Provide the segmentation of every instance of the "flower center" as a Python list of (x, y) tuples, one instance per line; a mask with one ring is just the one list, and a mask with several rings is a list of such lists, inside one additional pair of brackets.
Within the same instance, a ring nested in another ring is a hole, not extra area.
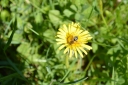
[(67, 43), (71, 45), (72, 44), (73, 44), (78, 40), (78, 36), (74, 36), (70, 34), (67, 36)]

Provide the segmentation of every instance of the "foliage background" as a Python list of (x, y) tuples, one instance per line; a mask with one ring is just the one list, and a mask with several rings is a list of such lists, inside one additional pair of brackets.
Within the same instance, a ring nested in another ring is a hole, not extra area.
[[(63, 85), (67, 84), (72, 85), (126, 85), (128, 82), (128, 48), (128, 0), (37, 0), (1, 0), (0, 3), (0, 85)], [(70, 64), (70, 68), (65, 68), (65, 62), (64, 58), (63, 51), (58, 51), (57, 47), (55, 40), (56, 33), (58, 29), (62, 24), (67, 24), (71, 22), (78, 22), (81, 24), (82, 28), (89, 31), (93, 38), (88, 44), (92, 46), (93, 50), (88, 52), (88, 55), (83, 58), (84, 59), (78, 58), (73, 58), (69, 60)]]

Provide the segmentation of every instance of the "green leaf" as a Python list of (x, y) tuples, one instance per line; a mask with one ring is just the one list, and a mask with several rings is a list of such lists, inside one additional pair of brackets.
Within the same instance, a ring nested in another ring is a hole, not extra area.
[(17, 49), (18, 52), (25, 56), (30, 56), (30, 52), (29, 54), (30, 50), (30, 43), (25, 42), (21, 44), (20, 45)]
[(14, 28), (9, 38), (7, 43), (4, 48), (4, 51), (8, 48), (11, 42), (16, 29), (16, 20), (13, 25), (14, 27)]
[(70, 17), (73, 13), (73, 12), (67, 9), (66, 8), (63, 12), (66, 17)]
[(92, 49), (94, 53), (98, 50), (98, 45), (96, 43), (92, 43)]
[(49, 18), (51, 22), (52, 22), (54, 26), (58, 26), (62, 21), (62, 17), (60, 13), (60, 11), (56, 10), (50, 10), (49, 13)]
[[(11, 44), (17, 44), (21, 43), (22, 39), (23, 39), (22, 34), (18, 29), (14, 34), (12, 40)], [(10, 30), (9, 36), (10, 36), (12, 32)]]
[(35, 22), (38, 23), (42, 23), (43, 19), (43, 18), (41, 13), (37, 13), (37, 15), (35, 17)]
[(19, 74), (18, 73), (15, 73), (11, 74), (7, 76), (6, 76), (0, 78), (0, 82), (6, 80), (7, 80), (14, 77), (19, 76)]
[(111, 48), (107, 51), (107, 55), (108, 54), (112, 55), (114, 51), (114, 50), (115, 49)]
[(77, 12), (77, 7), (75, 5), (71, 5), (70, 8), (76, 12)]
[(23, 79), (27, 81), (23, 75), (22, 73), (11, 60), (6, 56), (7, 61), (10, 63), (10, 64), (16, 71)]
[(83, 78), (73, 81), (65, 83), (63, 84), (74, 84), (85, 80), (89, 77), (83, 77)]
[(47, 29), (49, 30), (46, 30), (43, 34), (43, 35), (47, 41), (52, 42), (50, 43), (54, 43), (55, 37), (55, 31), (53, 30)]
[(26, 22), (19, 16), (17, 16), (17, 28), (22, 29), (23, 29), (23, 24)]
[(76, 21), (77, 20), (81, 20), (82, 19), (82, 15), (80, 13), (76, 13), (75, 16)]
[(94, 9), (90, 6), (89, 6), (81, 13), (86, 16), (83, 17), (87, 18), (90, 17), (91, 12), (92, 14), (92, 9)]

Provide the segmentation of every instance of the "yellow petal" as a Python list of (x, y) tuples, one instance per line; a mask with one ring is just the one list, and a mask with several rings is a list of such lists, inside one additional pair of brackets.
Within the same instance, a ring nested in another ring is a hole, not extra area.
[(56, 41), (61, 42), (67, 43), (66, 42), (66, 40), (60, 39), (56, 39)]
[(92, 47), (88, 45), (82, 44), (82, 46), (89, 50), (93, 49), (92, 48)]
[(70, 59), (72, 56), (72, 50), (70, 48), (69, 55)]
[(88, 37), (88, 40), (91, 40), (92, 38), (93, 37)]
[(75, 46), (72, 47), (76, 58), (77, 58), (77, 51)]
[(65, 44), (65, 42), (57, 42), (57, 44)]
[(63, 32), (64, 33), (64, 31), (62, 29), (62, 28), (57, 29), (60, 31), (58, 32)]
[(81, 52), (79, 48), (76, 48), (81, 57), (83, 58), (83, 54)]
[(68, 28), (68, 32), (71, 33), (71, 25), (69, 24)]
[(83, 31), (80, 35), (80, 36), (84, 35), (88, 35), (90, 33), (87, 31)]
[(67, 33), (68, 32), (67, 27), (64, 23), (63, 28), (63, 30)]
[(64, 32), (57, 32), (57, 35), (62, 35), (60, 36), (65, 35), (67, 34)]
[(56, 36), (59, 38), (65, 39), (65, 36), (59, 35)]
[(81, 47), (78, 48), (81, 50), (87, 55), (87, 52), (85, 51), (86, 50)]
[(64, 51), (64, 54), (69, 51), (69, 50), (68, 46)]
[(81, 30), (77, 29), (76, 32), (77, 36), (78, 35), (84, 30)]
[(59, 50), (60, 50), (65, 47), (65, 45), (61, 45), (59, 48)]
[(76, 32), (77, 29), (75, 28), (77, 27), (71, 26), (71, 32)]
[(75, 49), (74, 53), (76, 58), (77, 58), (77, 51)]

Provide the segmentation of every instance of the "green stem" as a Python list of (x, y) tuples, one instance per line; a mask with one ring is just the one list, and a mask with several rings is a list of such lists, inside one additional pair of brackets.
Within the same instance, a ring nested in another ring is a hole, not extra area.
[(45, 11), (40, 8), (35, 4), (32, 2), (30, 2), (33, 7), (34, 7), (43, 13), (45, 13)]
[(108, 27), (107, 23), (103, 15), (103, 5), (102, 0), (99, 0), (100, 13), (104, 23), (106, 27)]
[(87, 71), (92, 63), (93, 59), (96, 57), (94, 55), (85, 69), (85, 75)]
[(69, 66), (69, 57), (70, 56), (66, 55), (65, 62), (66, 67), (68, 68)]
[[(112, 75), (112, 80), (115, 80), (114, 76), (115, 77), (114, 75), (116, 73), (114, 72), (114, 68), (113, 66)], [(111, 81), (111, 85), (115, 85), (115, 81)]]

